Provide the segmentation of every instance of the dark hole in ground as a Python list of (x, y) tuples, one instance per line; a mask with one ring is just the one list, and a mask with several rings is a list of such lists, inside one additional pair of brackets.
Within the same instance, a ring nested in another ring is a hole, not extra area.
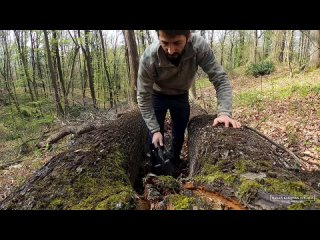
[[(146, 154), (145, 155), (143, 162), (144, 164), (140, 167), (138, 175), (133, 187), (137, 194), (139, 195), (143, 195), (144, 191), (144, 187), (143, 180), (149, 173), (152, 173), (157, 175), (159, 175), (152, 171), (150, 155)], [(180, 178), (184, 178), (188, 176), (189, 172), (189, 166), (186, 161), (188, 160), (182, 160), (183, 162), (184, 163), (179, 165), (174, 168), (174, 172), (172, 177), (176, 179)]]

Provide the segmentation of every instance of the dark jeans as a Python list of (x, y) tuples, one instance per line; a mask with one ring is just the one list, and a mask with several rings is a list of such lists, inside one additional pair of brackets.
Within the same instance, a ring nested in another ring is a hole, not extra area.
[[(172, 124), (172, 134), (173, 138), (172, 140), (170, 152), (171, 158), (178, 159), (179, 158), (184, 140), (184, 135), (187, 124), (189, 120), (190, 112), (190, 107), (188, 97), (188, 93), (180, 95), (166, 95), (157, 93), (153, 93), (153, 105), (155, 112), (156, 117), (158, 122), (160, 126), (160, 131), (164, 137), (164, 123), (166, 114), (169, 108)], [(148, 143), (151, 151), (154, 149), (154, 145), (152, 143), (152, 135), (150, 131), (149, 133)]]

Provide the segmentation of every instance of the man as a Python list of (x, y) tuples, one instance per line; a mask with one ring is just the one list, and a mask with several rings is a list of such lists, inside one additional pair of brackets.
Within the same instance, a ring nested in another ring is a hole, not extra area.
[(172, 133), (173, 137), (169, 157), (173, 164), (177, 166), (181, 163), (180, 155), (184, 139), (184, 135), (189, 119), (190, 111), (190, 107), (188, 99), (188, 91), (193, 84), (195, 75), (198, 67), (199, 66), (207, 73), (210, 81), (212, 82), (217, 93), (217, 113), (218, 117), (213, 121), (213, 127), (222, 122), (227, 127), (231, 124), (234, 128), (238, 128), (242, 125), (237, 121), (231, 118), (232, 110), (232, 98), (231, 87), (226, 74), (216, 60), (212, 50), (203, 38), (198, 35), (192, 34), (190, 30), (156, 30), (158, 35), (158, 40), (149, 46), (142, 55), (139, 66), (137, 85), (137, 97), (138, 105), (144, 120), (150, 132), (149, 141), (150, 151), (154, 152), (155, 148), (163, 147), (164, 125), (165, 117), (168, 109), (169, 109), (172, 122)]

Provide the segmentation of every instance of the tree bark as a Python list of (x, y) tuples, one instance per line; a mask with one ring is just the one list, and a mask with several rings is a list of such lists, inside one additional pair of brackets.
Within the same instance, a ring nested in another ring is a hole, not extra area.
[[(26, 78), (27, 82), (28, 88), (31, 98), (32, 101), (35, 101), (34, 92), (33, 94), (32, 85), (31, 87), (32, 83), (29, 73), (28, 69), (27, 60), (25, 54), (25, 49), (23, 43), (23, 31), (19, 32), (20, 31), (16, 30), (14, 31), (18, 47), (19, 56), (20, 56), (22, 64)], [(20, 34), (21, 32), (21, 36)]]
[(57, 31), (55, 30), (53, 30), (53, 38), (54, 42), (55, 58), (57, 63), (58, 73), (63, 94), (64, 98), (65, 112), (67, 112), (69, 107), (66, 86), (64, 78), (64, 73), (63, 75), (62, 67), (59, 50), (59, 40), (57, 36)]
[(56, 75), (54, 71), (54, 70), (51, 53), (48, 36), (47, 30), (42, 30), (44, 31), (45, 41), (46, 48), (47, 52), (48, 63), (51, 76), (53, 91), (54, 91), (54, 95), (57, 112), (58, 115), (60, 116), (64, 116), (64, 112), (61, 104), (60, 97), (58, 90)]
[(190, 120), (188, 127), (188, 142), (190, 167), (189, 178), (191, 181), (192, 189), (200, 189), (212, 192), (230, 201), (235, 201), (249, 209), (320, 209), (319, 199), (318, 182), (320, 172), (308, 173), (303, 172), (301, 168), (288, 152), (284, 151), (262, 137), (254, 131), (244, 127), (239, 129), (219, 127), (212, 128), (211, 124), (215, 116), (209, 115), (199, 115)]
[(311, 30), (311, 51), (310, 62), (310, 66), (313, 67), (317, 68), (320, 67), (320, 30)]
[(130, 83), (131, 103), (136, 104), (137, 104), (136, 86), (139, 62), (136, 40), (135, 39), (134, 30), (124, 30), (124, 34), (127, 50), (128, 48), (128, 58), (129, 64), (128, 68), (129, 68), (130, 79)]
[(104, 44), (104, 40), (101, 29), (100, 31), (99, 29), (99, 33), (102, 46), (102, 53), (103, 61), (103, 65), (105, 72), (108, 84), (109, 95), (109, 99), (110, 107), (113, 108), (114, 97), (113, 96), (113, 88), (111, 80), (109, 71), (107, 67), (106, 58), (106, 52)]
[(85, 30), (85, 48), (83, 48), (84, 54), (85, 56), (88, 75), (88, 79), (90, 91), (93, 103), (94, 108), (97, 108), (97, 103), (95, 94), (94, 83), (94, 74), (92, 66), (92, 58), (89, 47), (89, 30)]

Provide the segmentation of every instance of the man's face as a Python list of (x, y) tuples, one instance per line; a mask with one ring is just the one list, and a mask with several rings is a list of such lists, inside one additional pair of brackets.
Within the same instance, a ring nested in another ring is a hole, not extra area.
[(176, 59), (182, 56), (185, 47), (188, 40), (186, 36), (182, 35), (170, 36), (167, 35), (162, 31), (160, 29), (159, 34), (159, 38), (160, 44), (163, 49), (165, 52), (166, 56), (170, 59)]

